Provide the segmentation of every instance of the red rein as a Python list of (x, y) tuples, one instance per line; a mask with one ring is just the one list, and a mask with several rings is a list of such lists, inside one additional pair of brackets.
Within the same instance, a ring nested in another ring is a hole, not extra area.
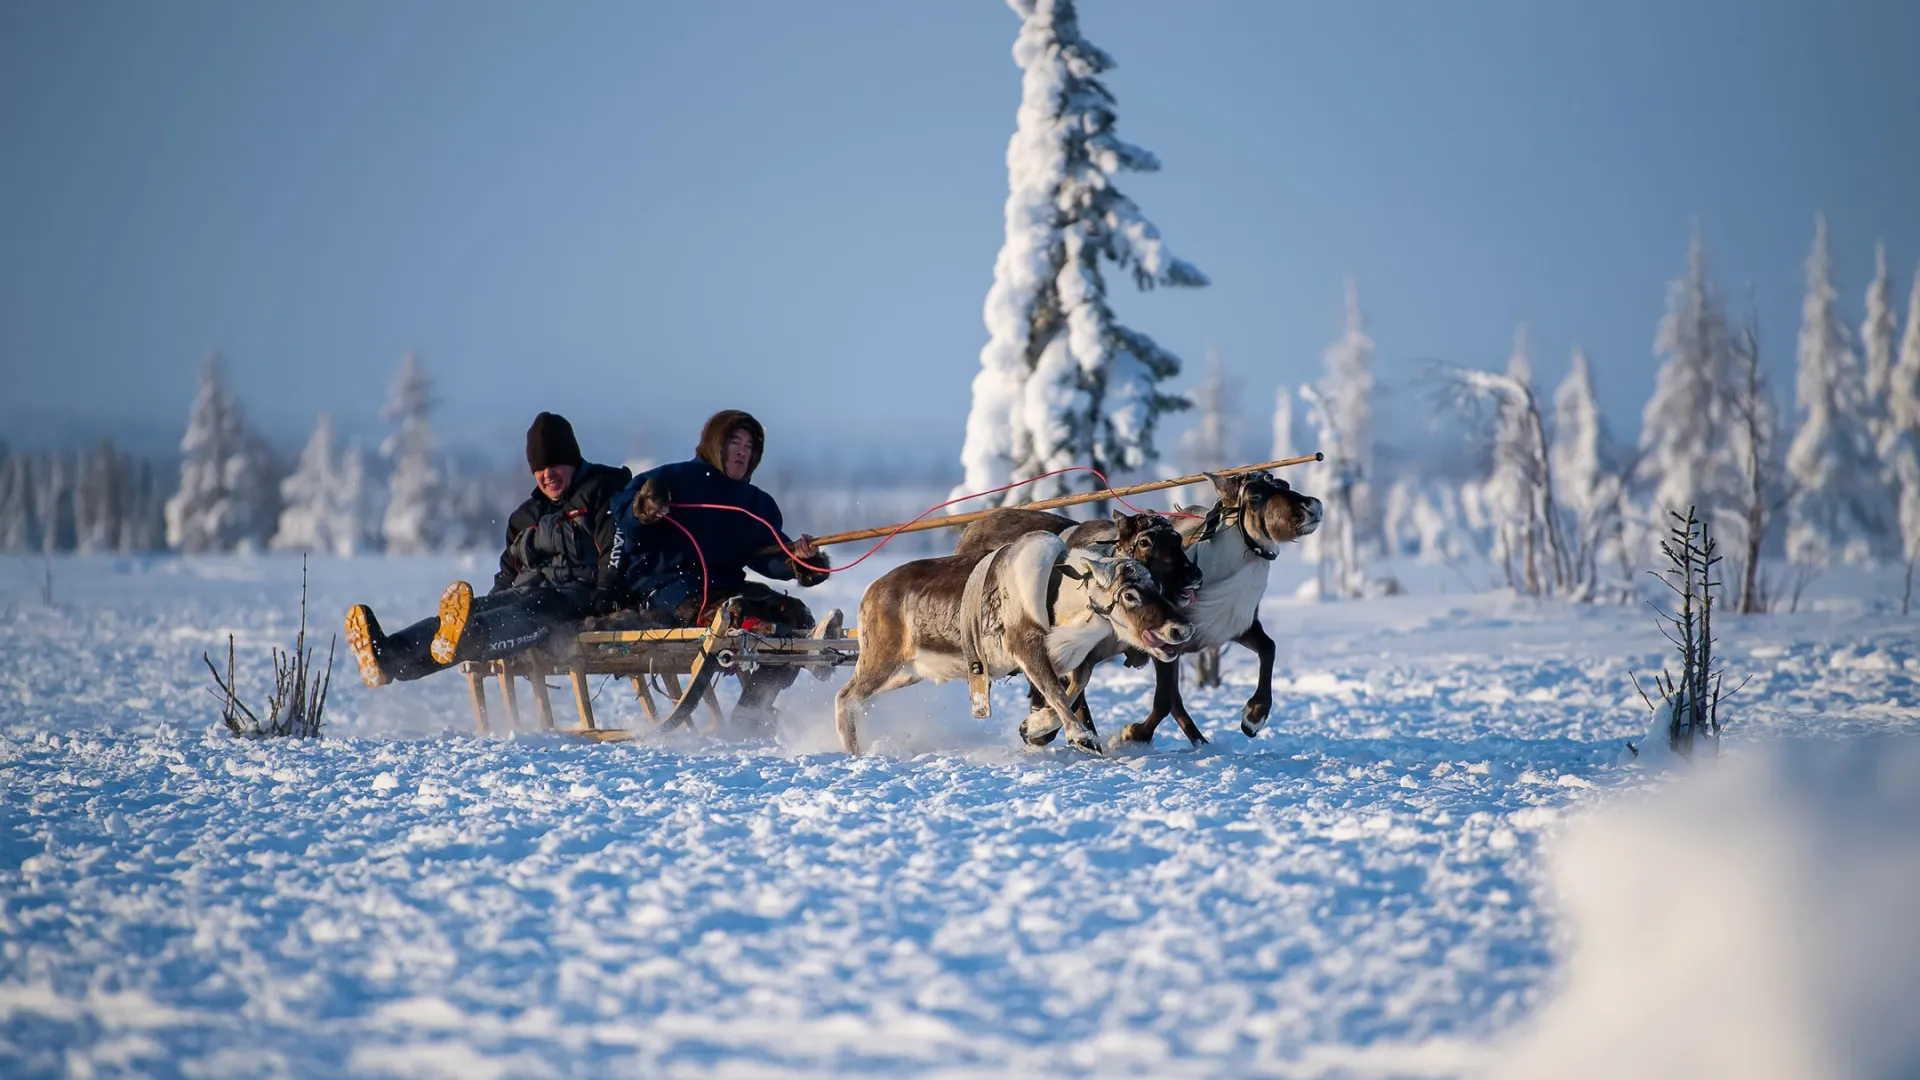
[[(832, 574), (852, 569), (876, 553), (896, 536), (935, 513), (961, 502), (1027, 485), (1042, 479), (1073, 472), (1087, 472), (1096, 477), (1105, 488), (1111, 486), (1103, 473), (1091, 467), (1073, 466), (1047, 472), (1034, 477), (980, 492), (963, 495), (936, 505), (886, 534), (873, 547), (848, 564), (833, 568), (813, 565), (794, 554), (776, 528), (764, 518), (743, 508), (724, 504), (670, 503), (669, 508), (723, 510), (744, 514), (767, 528), (788, 558), (797, 565), (817, 573)], [(694, 548), (702, 573), (702, 601), (699, 611), (704, 614), (707, 608), (709, 576), (703, 552), (690, 530), (669, 516), (664, 519), (680, 530)], [(1131, 512), (1138, 514), (1144, 512), (1115, 495), (1114, 500)], [(1192, 518), (1197, 515), (1168, 513), (1162, 516)]]

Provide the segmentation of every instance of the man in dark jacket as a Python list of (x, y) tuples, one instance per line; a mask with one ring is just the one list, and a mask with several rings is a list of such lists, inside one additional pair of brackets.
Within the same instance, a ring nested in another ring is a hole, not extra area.
[[(739, 599), (748, 619), (770, 625), (774, 632), (807, 633), (815, 622), (803, 602), (745, 578), (747, 569), (773, 580), (795, 580), (805, 588), (826, 581), (827, 558), (805, 533), (797, 540), (784, 535), (781, 510), (770, 496), (750, 482), (766, 448), (764, 429), (749, 413), (726, 409), (708, 418), (694, 459), (661, 466), (636, 476), (615, 499), (616, 531), (606, 573), (601, 577), (592, 608), (603, 613), (630, 607), (681, 625), (701, 625), (724, 600)], [(795, 667), (765, 667), (744, 678), (736, 717), (770, 724), (773, 698), (798, 676)], [(736, 508), (711, 509), (686, 504)]]
[(420, 678), (462, 661), (498, 659), (542, 642), (554, 628), (577, 622), (587, 614), (614, 541), (613, 499), (632, 477), (627, 468), (585, 463), (569, 422), (559, 415), (543, 412), (536, 417), (527, 434), (527, 460), (537, 487), (509, 517), (503, 554), (489, 594), (476, 598), (469, 583), (457, 580), (446, 588), (437, 613), (392, 635), (383, 634), (369, 607), (357, 605), (347, 613), (346, 636), (368, 686)]

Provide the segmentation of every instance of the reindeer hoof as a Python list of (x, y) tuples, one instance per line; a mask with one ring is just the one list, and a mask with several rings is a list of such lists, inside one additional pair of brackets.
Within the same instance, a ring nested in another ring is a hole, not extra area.
[(1189, 735), (1190, 745), (1195, 748), (1207, 745), (1211, 742), (1204, 734), (1196, 730)]
[(1250, 738), (1255, 736), (1269, 718), (1271, 706), (1268, 702), (1250, 701), (1244, 706), (1241, 731)]
[(1157, 725), (1149, 725), (1144, 722), (1138, 722), (1128, 725), (1123, 728), (1120, 734), (1121, 741), (1139, 744), (1148, 744), (1152, 742)]
[(1036, 730), (1029, 725), (1034, 716), (1030, 714), (1028, 718), (1022, 720), (1019, 726), (1019, 732), (1024, 742), (1032, 746), (1044, 746), (1050, 743), (1058, 736), (1062, 729), (1061, 725), (1056, 722), (1044, 730)]
[(1099, 744), (1096, 736), (1090, 735), (1076, 735), (1069, 737), (1068, 744), (1076, 749), (1095, 755), (1104, 755), (1104, 750)]

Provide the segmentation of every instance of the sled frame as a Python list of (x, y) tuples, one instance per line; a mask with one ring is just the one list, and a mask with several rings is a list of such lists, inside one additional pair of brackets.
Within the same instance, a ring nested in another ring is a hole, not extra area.
[[(536, 649), (500, 660), (464, 663), (478, 734), (489, 734), (493, 729), (486, 686), (488, 678), (498, 679), (509, 731), (528, 730), (522, 718), (515, 680), (524, 678), (530, 684), (539, 731), (576, 735), (597, 742), (629, 741), (691, 725), (696, 710), (704, 711), (716, 732), (728, 721), (714, 688), (720, 676), (762, 665), (798, 666), (823, 678), (858, 659), (858, 628), (842, 629), (842, 612), (831, 609), (809, 636), (777, 636), (739, 629), (733, 607), (723, 604), (705, 627), (580, 632), (573, 637), (568, 655), (557, 659), (548, 650)], [(628, 679), (651, 728), (604, 728), (595, 719), (591, 679), (598, 676)], [(547, 679), (557, 674), (569, 677), (578, 723), (569, 729), (556, 727)]]

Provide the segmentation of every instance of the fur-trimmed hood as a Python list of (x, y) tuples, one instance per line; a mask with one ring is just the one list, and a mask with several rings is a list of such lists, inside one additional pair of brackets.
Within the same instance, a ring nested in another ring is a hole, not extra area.
[(765, 447), (765, 432), (760, 422), (749, 413), (739, 410), (722, 410), (709, 418), (704, 424), (695, 455), (722, 475), (726, 475), (724, 456), (726, 443), (735, 430), (745, 429), (752, 438), (753, 448), (745, 480), (750, 481), (762, 459)]

